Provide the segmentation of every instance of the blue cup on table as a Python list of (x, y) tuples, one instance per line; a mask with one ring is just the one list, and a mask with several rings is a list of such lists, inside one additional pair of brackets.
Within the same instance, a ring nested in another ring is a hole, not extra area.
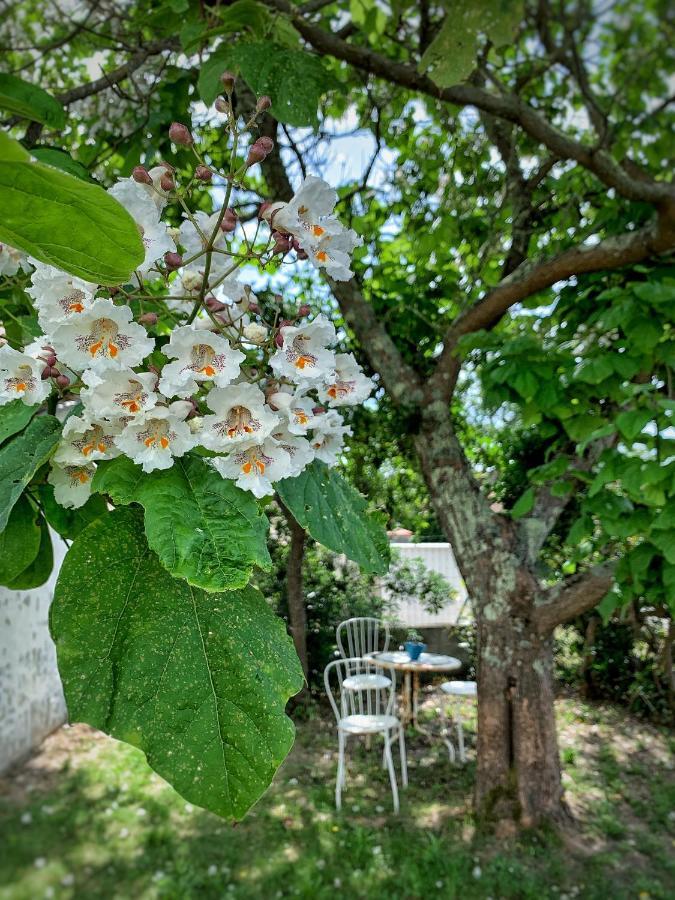
[(411, 661), (416, 661), (424, 650), (426, 650), (426, 644), (422, 642), (407, 641), (404, 645), (406, 651)]

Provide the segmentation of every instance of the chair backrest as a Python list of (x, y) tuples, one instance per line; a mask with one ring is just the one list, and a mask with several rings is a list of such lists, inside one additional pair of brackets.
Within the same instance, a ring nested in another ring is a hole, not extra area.
[(352, 658), (363, 657), (378, 651), (385, 652), (388, 648), (390, 637), (389, 629), (387, 624), (374, 617), (355, 617), (341, 622), (336, 629), (336, 641), (340, 655), (344, 658)]
[[(337, 721), (349, 715), (391, 715), (393, 710), (396, 694), (396, 674), (394, 669), (369, 662), (361, 658), (334, 659), (327, 666), (324, 672), (325, 689)], [(344, 686), (346, 679), (359, 676), (377, 676), (387, 678), (388, 682), (378, 686), (350, 689)]]

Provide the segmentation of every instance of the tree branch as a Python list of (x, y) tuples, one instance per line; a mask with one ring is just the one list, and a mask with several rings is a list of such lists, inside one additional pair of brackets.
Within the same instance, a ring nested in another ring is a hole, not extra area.
[(611, 587), (614, 576), (614, 566), (610, 563), (593, 567), (585, 572), (568, 578), (548, 590), (542, 603), (535, 606), (534, 615), (534, 623), (537, 630), (541, 635), (547, 635), (558, 625), (562, 624), (578, 616), (597, 605)]

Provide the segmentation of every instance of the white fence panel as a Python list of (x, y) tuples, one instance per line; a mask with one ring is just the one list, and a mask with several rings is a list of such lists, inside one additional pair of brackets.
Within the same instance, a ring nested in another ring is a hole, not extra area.
[(398, 552), (402, 559), (420, 558), (428, 569), (442, 574), (455, 590), (455, 597), (451, 600), (436, 614), (428, 613), (414, 597), (401, 601), (395, 614), (398, 620), (404, 625), (411, 628), (435, 627), (452, 625), (456, 623), (458, 615), (467, 595), (467, 591), (455, 560), (452, 549), (448, 543), (423, 542), (419, 543), (399, 543), (391, 542), (392, 550)]
[(44, 737), (66, 720), (66, 710), (61, 683), (57, 668), (55, 649), (48, 630), (48, 614), (58, 571), (66, 549), (63, 540), (52, 531), (55, 567), (49, 581), (38, 589), (14, 592), (0, 586), (0, 773), (40, 744)]

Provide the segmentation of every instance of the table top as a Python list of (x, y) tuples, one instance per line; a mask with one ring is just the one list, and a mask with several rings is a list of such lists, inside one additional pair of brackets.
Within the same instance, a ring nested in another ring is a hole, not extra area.
[(406, 651), (386, 651), (370, 654), (365, 660), (388, 666), (397, 670), (406, 671), (443, 672), (456, 671), (462, 667), (462, 663), (459, 659), (452, 656), (423, 652), (417, 660), (411, 660)]

